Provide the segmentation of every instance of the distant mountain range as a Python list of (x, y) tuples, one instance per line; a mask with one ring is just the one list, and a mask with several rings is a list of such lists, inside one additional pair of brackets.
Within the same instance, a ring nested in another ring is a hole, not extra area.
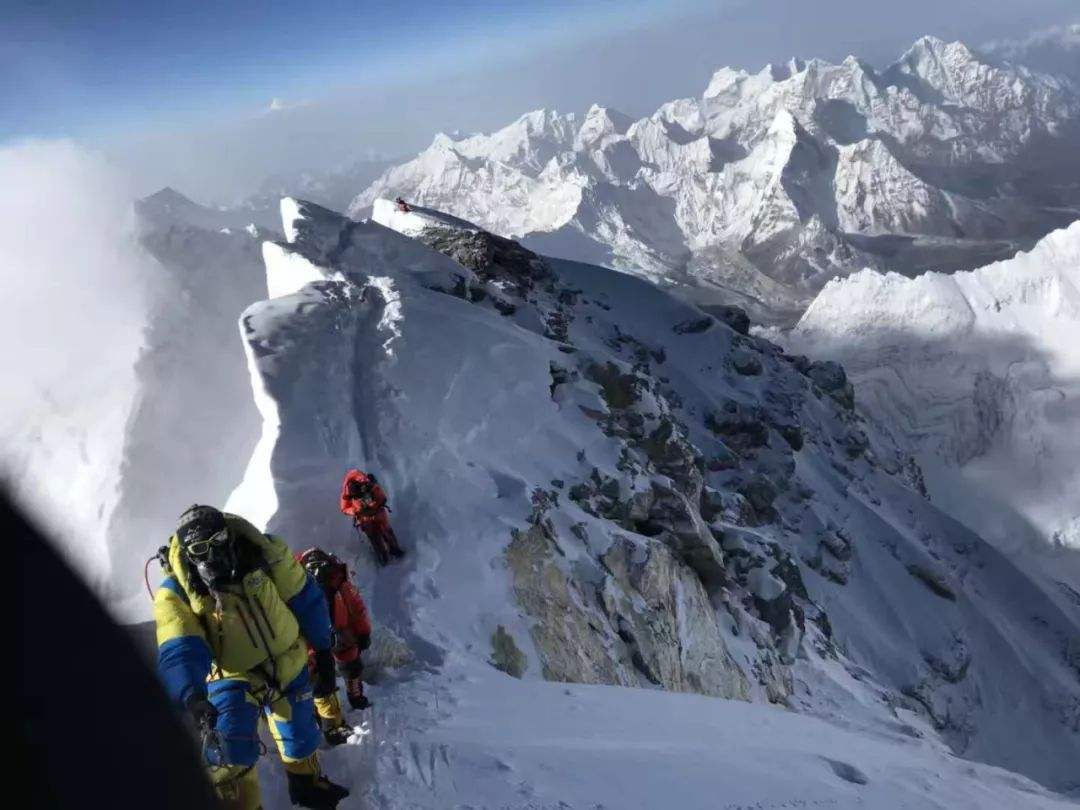
[[(457, 214), (546, 254), (616, 267), (683, 289), (697, 304), (737, 301), (761, 321), (792, 323), (828, 279), (870, 266), (914, 275), (927, 270), (969, 269), (1009, 255), (1080, 216), (1080, 94), (1069, 76), (1041, 73), (1007, 60), (1033, 51), (1021, 43), (999, 44), (991, 55), (981, 56), (963, 44), (924, 36), (890, 67), (880, 71), (851, 56), (836, 66), (816, 59), (767, 66), (756, 74), (725, 68), (716, 72), (701, 97), (667, 102), (649, 117), (635, 121), (614, 110), (594, 105), (584, 116), (538, 110), (491, 134), (454, 138), (440, 133), (415, 159), (389, 169), (351, 201), (350, 216), (364, 218), (376, 198), (397, 196)], [(1042, 51), (1068, 54), (1068, 37), (1058, 37), (1059, 47)]]

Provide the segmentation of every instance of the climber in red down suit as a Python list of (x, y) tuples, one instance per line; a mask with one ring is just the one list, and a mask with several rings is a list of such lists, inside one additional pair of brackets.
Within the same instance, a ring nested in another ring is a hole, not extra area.
[(354, 524), (366, 534), (380, 564), (385, 565), (389, 562), (391, 557), (402, 557), (404, 553), (399, 544), (388, 517), (387, 497), (373, 474), (368, 474), (352, 468), (346, 475), (343, 482), (340, 500), (340, 508), (343, 513), (353, 518)]

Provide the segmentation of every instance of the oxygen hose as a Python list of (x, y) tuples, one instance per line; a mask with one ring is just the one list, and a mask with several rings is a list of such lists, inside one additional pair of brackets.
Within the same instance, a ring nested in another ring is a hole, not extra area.
[(149, 596), (153, 602), (154, 594), (149, 582), (149, 566), (154, 560), (159, 559), (157, 553), (147, 560), (144, 566), (144, 580)]

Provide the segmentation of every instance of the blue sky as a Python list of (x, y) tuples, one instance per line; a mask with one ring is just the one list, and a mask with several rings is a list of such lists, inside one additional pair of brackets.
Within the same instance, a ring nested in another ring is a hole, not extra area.
[(621, 29), (709, 3), (626, 0), (481, 2), (477, 0), (386, 2), (209, 2), (120, 2), (52, 2), (5, 5), (0, 50), (0, 137), (99, 134), (158, 123), (210, 116), (223, 109), (253, 109), (275, 97), (302, 98), (334, 88), (409, 77), (444, 60), (457, 68), (471, 61), (489, 59), (506, 47), (531, 48), (544, 40), (557, 46), (611, 27)]
[[(851, 53), (881, 65), (899, 56), (919, 35), (933, 34), (974, 44), (1080, 19), (1078, 0), (577, 0), (353, 2), (182, 2), (99, 0), (4, 1), (0, 8), (0, 146), (29, 139), (69, 138), (105, 153), (135, 178), (137, 188), (148, 193), (167, 183), (202, 201), (227, 201), (252, 192), (269, 174), (342, 165), (372, 153), (400, 158), (425, 147), (437, 131), (490, 131), (539, 106), (579, 112), (595, 101), (640, 117), (666, 100), (700, 94), (713, 70), (725, 65), (753, 69), (798, 56), (838, 60)], [(282, 100), (285, 110), (268, 112), (274, 98)]]

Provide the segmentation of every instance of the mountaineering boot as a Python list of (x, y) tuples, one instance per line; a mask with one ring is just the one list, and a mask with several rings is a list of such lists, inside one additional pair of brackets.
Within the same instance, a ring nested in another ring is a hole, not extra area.
[(289, 796), (293, 805), (318, 810), (335, 810), (339, 802), (350, 794), (347, 789), (328, 780), (321, 771), (316, 753), (305, 759), (297, 761), (284, 763), (287, 772)]
[(234, 766), (228, 769), (232, 774), (221, 774), (215, 781), (215, 791), (221, 801), (221, 807), (225, 810), (262, 810), (260, 789), (256, 769), (252, 767), (240, 769)]
[(323, 729), (323, 735), (326, 742), (329, 746), (334, 747), (347, 743), (352, 732), (351, 726), (346, 725), (340, 725)]
[(405, 551), (399, 544), (393, 529), (391, 527), (386, 534), (386, 539), (389, 549), (390, 554), (394, 557), (399, 559), (405, 556)]
[(372, 705), (370, 700), (365, 695), (363, 689), (363, 682), (360, 676), (356, 675), (347, 678), (346, 683), (346, 692), (349, 703), (352, 708), (356, 710), (363, 710), (368, 708)]
[(390, 554), (384, 537), (380, 534), (376, 534), (370, 538), (372, 547), (375, 553), (378, 562), (380, 566), (385, 566), (389, 564), (390, 560)]
[(329, 695), (315, 698), (316, 711), (324, 738), (329, 746), (336, 746), (347, 742), (352, 729), (345, 722), (338, 695), (335, 691)]

